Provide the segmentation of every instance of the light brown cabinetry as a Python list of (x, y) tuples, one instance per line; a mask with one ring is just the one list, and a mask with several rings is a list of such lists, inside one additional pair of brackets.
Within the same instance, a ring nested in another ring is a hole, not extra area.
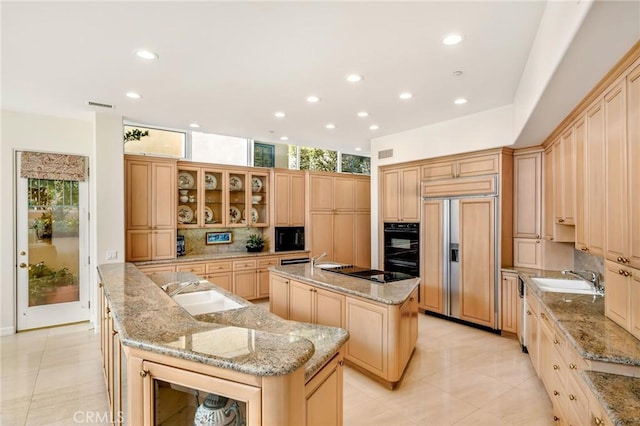
[(427, 310), (438, 313), (444, 313), (443, 298), (444, 281), (443, 266), (443, 226), (444, 204), (443, 200), (429, 200), (423, 202), (422, 243), (422, 248), (421, 275), (422, 281), (420, 286), (421, 290), (420, 307)]
[[(551, 241), (560, 242), (573, 242), (575, 238), (575, 230), (573, 226), (574, 221), (573, 216), (573, 212), (565, 213), (566, 207), (569, 203), (573, 211), (573, 201), (569, 202), (565, 200), (565, 191), (575, 183), (573, 175), (569, 178), (563, 169), (569, 165), (564, 164), (564, 160), (562, 140), (559, 136), (554, 143), (545, 149), (543, 156), (543, 228), (544, 238)], [(570, 138), (571, 143), (573, 146), (573, 139)], [(572, 196), (575, 190), (571, 189)], [(569, 168), (573, 171), (573, 167)]]
[(502, 271), (501, 288), (500, 316), (501, 330), (504, 332), (508, 332), (519, 335), (520, 331), (520, 324), (519, 315), (521, 311), (519, 305), (522, 301), (518, 293), (518, 275)]
[(542, 245), (540, 239), (518, 238), (514, 238), (514, 266), (519, 267), (523, 267), (535, 269), (540, 269), (542, 265)]
[(538, 151), (520, 154), (514, 153), (514, 160), (514, 238), (541, 239), (541, 191), (542, 153)]
[(261, 257), (257, 259), (238, 260), (233, 262), (233, 293), (247, 300), (269, 297), (269, 275), (268, 268), (279, 264), (279, 257)]
[(420, 220), (419, 211), (419, 170), (418, 166), (404, 168), (386, 169), (381, 172), (382, 193), (381, 199), (383, 222), (417, 222)]
[(605, 232), (605, 207), (604, 203), (605, 195), (605, 147), (603, 102), (600, 98), (588, 109), (586, 115), (587, 137), (586, 160), (587, 188), (586, 192), (587, 214), (587, 232), (588, 252), (593, 255), (604, 256)]
[(322, 370), (306, 383), (305, 388), (305, 424), (308, 426), (323, 426), (330, 425), (341, 426), (343, 423), (343, 356), (342, 350), (324, 366)]
[(555, 223), (565, 225), (575, 225), (574, 212), (575, 198), (575, 140), (572, 126), (567, 131), (563, 133), (557, 142), (553, 144), (554, 154), (554, 219)]
[(576, 174), (575, 203), (575, 248), (585, 252), (589, 251), (588, 244), (588, 209), (587, 178), (587, 146), (586, 121), (583, 114), (576, 122), (574, 129), (575, 151), (575, 170)]
[(457, 159), (430, 162), (422, 167), (422, 180), (436, 180), (460, 177), (474, 176), (491, 174), (495, 174), (499, 172), (499, 155), (495, 154), (487, 154), (489, 155), (467, 156)]
[(280, 171), (274, 172), (274, 226), (305, 226), (305, 183), (304, 172)]
[(350, 331), (350, 337), (346, 347), (346, 359), (351, 362), (383, 378), (388, 377), (388, 356), (387, 349), (389, 345), (388, 339), (389, 335), (388, 324), (388, 307), (349, 297), (346, 301), (346, 329)]
[(525, 330), (525, 339), (526, 347), (530, 356), (531, 361), (538, 376), (540, 375), (539, 358), (540, 351), (539, 350), (539, 335), (538, 328), (539, 316), (538, 318), (539, 309), (538, 302), (532, 294), (530, 290), (526, 289), (525, 312), (527, 324)]
[(126, 231), (126, 261), (138, 261), (168, 259), (175, 258), (176, 248), (175, 182), (176, 170), (176, 162), (168, 160), (151, 158), (139, 158), (135, 156), (125, 156), (125, 193)]
[[(367, 203), (368, 195), (356, 194), (356, 189), (362, 190), (368, 193), (369, 177), (355, 176), (350, 176), (328, 173), (310, 172), (309, 177), (309, 232), (308, 239), (311, 250), (311, 256), (317, 256), (325, 252), (328, 260), (352, 265), (357, 260), (370, 259), (370, 250), (366, 248), (370, 243), (370, 216), (367, 212)], [(365, 267), (370, 264), (370, 260), (366, 261)]]
[(628, 254), (629, 264), (635, 268), (640, 269), (640, 61), (636, 61), (636, 65), (627, 76), (627, 108), (626, 112), (627, 132), (627, 142), (628, 150), (627, 154), (628, 164), (627, 168), (628, 176), (628, 204), (629, 208), (628, 219), (628, 229), (629, 247)]
[(209, 262), (205, 264), (205, 279), (229, 292), (233, 292), (233, 284), (232, 261), (218, 261), (216, 262)]
[(273, 274), (269, 274), (270, 278), (270, 292), (269, 296), (270, 312), (284, 319), (289, 319), (289, 287), (290, 279)]
[[(495, 198), (469, 198), (471, 199), (460, 199), (460, 319), (493, 328), (495, 324), (495, 270), (493, 266), (495, 262)], [(465, 259), (473, 259), (473, 261), (465, 261)]]
[(294, 280), (289, 280), (289, 315), (288, 319), (295, 321), (311, 323), (342, 328), (345, 328), (345, 296), (308, 285)]
[(613, 321), (640, 339), (640, 304), (637, 303), (640, 299), (640, 270), (632, 268), (605, 259), (605, 315)]

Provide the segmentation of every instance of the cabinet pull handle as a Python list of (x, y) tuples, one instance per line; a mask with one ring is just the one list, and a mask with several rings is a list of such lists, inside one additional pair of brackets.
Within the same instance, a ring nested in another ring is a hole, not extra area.
[(552, 237), (550, 237), (549, 240), (552, 241), (555, 239)]
[(562, 223), (566, 220), (562, 219), (558, 219), (559, 224), (560, 223)]
[(555, 364), (554, 363), (553, 368), (554, 370), (558, 370), (559, 368), (559, 366)]
[(598, 417), (594, 417), (594, 421), (595, 425), (599, 426), (603, 424), (603, 420)]
[(340, 366), (344, 366), (344, 360), (341, 359), (338, 363)]
[(569, 397), (570, 400), (575, 401), (576, 399), (576, 397), (572, 394), (570, 394)]
[(577, 367), (574, 363), (570, 363), (569, 367), (574, 370), (578, 368)]
[(555, 390), (553, 392), (554, 396), (558, 396), (559, 394), (559, 392)]
[(149, 374), (149, 370), (144, 370), (144, 369), (139, 372), (140, 376), (144, 378), (145, 377)]

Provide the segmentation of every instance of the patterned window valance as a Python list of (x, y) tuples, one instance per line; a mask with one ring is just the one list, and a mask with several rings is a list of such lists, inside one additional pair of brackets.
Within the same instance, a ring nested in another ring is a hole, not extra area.
[(24, 178), (32, 178), (56, 180), (81, 181), (86, 181), (87, 157), (82, 156), (58, 154), (33, 152), (21, 152), (21, 165), (20, 176)]

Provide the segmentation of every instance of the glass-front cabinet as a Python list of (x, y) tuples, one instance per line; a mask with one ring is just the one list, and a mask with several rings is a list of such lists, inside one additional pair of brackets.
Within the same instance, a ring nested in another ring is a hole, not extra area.
[(144, 360), (142, 364), (142, 368), (144, 404), (144, 425), (242, 425), (261, 424), (261, 388), (221, 379)]
[(249, 224), (256, 227), (267, 227), (269, 224), (269, 175), (266, 173), (250, 173), (249, 175), (251, 183), (250, 202), (250, 219)]
[(243, 227), (251, 226), (258, 227), (269, 227), (269, 172), (249, 172), (244, 170), (218, 169), (178, 163), (177, 175), (178, 200), (177, 205), (177, 220), (179, 229), (198, 228)]

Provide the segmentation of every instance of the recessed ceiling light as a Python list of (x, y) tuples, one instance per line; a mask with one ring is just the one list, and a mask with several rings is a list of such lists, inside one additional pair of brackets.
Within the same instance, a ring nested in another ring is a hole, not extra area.
[(379, 126), (374, 124), (375, 125), (372, 125), (368, 128), (371, 130), (378, 130), (379, 128)]
[(357, 116), (363, 118), (368, 116), (369, 115), (368, 112), (364, 111), (361, 111), (357, 113)]
[(278, 118), (283, 118), (287, 115), (283, 112), (279, 111), (275, 113), (274, 112), (274, 116)]
[(141, 49), (136, 51), (136, 55), (141, 58), (144, 59), (150, 60), (154, 59), (158, 59), (158, 55), (157, 54), (153, 52), (148, 50)]
[(320, 98), (316, 96), (312, 95), (313, 96), (308, 96), (306, 99), (307, 102), (312, 103), (316, 103), (320, 101)]
[(126, 96), (132, 99), (140, 99), (141, 97), (141, 95), (135, 92), (128, 92), (127, 91)]
[(463, 72), (458, 70), (453, 72), (453, 76), (460, 76), (464, 73)]
[(353, 150), (358, 151), (362, 151), (362, 148), (358, 147), (357, 147)]
[(346, 79), (347, 81), (353, 83), (359, 82), (363, 80), (363, 78), (361, 75), (355, 74), (351, 74), (346, 77)]
[(329, 123), (325, 125), (325, 128), (330, 129), (335, 129), (336, 125), (332, 123)]
[(193, 124), (192, 122), (189, 126), (192, 128), (199, 128), (200, 126), (199, 124), (194, 122)]
[(279, 140), (286, 141), (289, 139), (287, 136), (283, 136), (279, 138), (281, 139)]
[(411, 99), (413, 95), (411, 93), (407, 92), (402, 92), (404, 93), (400, 93), (399, 96), (400, 99), (405, 100)]
[(446, 45), (454, 45), (460, 43), (463, 39), (462, 35), (457, 34), (453, 33), (446, 36), (442, 39), (442, 43)]
[(457, 105), (462, 105), (467, 103), (468, 102), (467, 99), (463, 98), (458, 98), (454, 100), (454, 103)]

